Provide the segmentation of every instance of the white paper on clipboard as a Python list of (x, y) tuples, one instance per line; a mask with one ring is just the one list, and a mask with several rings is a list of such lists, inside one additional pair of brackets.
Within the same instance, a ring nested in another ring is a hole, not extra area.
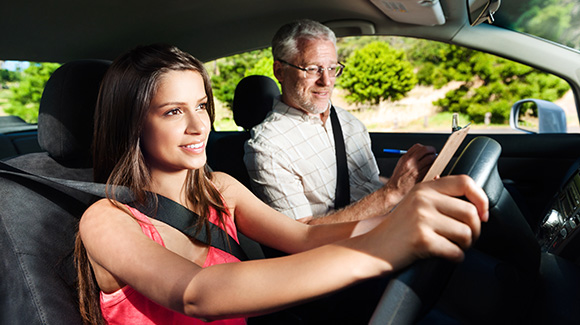
[(435, 177), (440, 176), (457, 150), (458, 148), (465, 138), (469, 130), (469, 126), (468, 126), (454, 132), (450, 135), (441, 151), (437, 156), (435, 160), (427, 173), (424, 178), (423, 181), (433, 180)]

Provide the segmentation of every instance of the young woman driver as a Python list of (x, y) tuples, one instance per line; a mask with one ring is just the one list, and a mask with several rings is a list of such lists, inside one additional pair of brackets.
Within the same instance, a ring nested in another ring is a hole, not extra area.
[[(487, 220), (487, 197), (467, 176), (446, 177), (417, 185), (387, 217), (348, 223), (312, 226), (293, 221), (265, 205), (241, 184), (226, 174), (209, 171), (206, 165), (206, 145), (214, 115), (214, 104), (208, 75), (200, 61), (174, 47), (161, 45), (135, 48), (114, 61), (104, 79), (99, 96), (95, 118), (94, 167), (95, 181), (108, 183), (111, 189), (109, 198), (98, 201), (87, 210), (80, 221), (76, 253), (78, 261), (80, 302), (82, 314), (87, 323), (183, 324), (214, 320), (235, 324), (244, 323), (247, 316), (269, 313), (336, 291), (365, 279), (387, 275), (408, 265), (418, 258), (438, 256), (457, 261), (463, 259), (463, 252), (479, 234), (481, 221)], [(281, 258), (241, 262), (227, 253), (199, 243), (171, 227), (115, 200), (114, 185), (129, 187), (138, 199), (146, 200), (145, 190), (157, 193), (178, 202), (199, 214), (203, 223), (211, 222), (225, 229), (236, 239), (236, 229), (256, 241), (291, 254)], [(469, 202), (456, 198), (466, 196)]]

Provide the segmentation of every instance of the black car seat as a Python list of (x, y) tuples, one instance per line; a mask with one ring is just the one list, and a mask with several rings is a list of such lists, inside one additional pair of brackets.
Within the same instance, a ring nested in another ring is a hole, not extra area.
[[(76, 282), (76, 272), (73, 261), (74, 242), (80, 216), (96, 197), (61, 182), (44, 181), (43, 177), (86, 182), (86, 187), (92, 187), (92, 162), (91, 151), (93, 130), (94, 110), (101, 80), (110, 65), (110, 61), (92, 60), (81, 60), (65, 64), (55, 71), (47, 83), (40, 104), (38, 131), (38, 141), (45, 152), (28, 154), (4, 161), (10, 166), (40, 177), (22, 177), (22, 173), (11, 174), (6, 172), (7, 167), (0, 170), (0, 290), (0, 324), (81, 324), (78, 308)], [(239, 233), (240, 245), (249, 258), (256, 259), (264, 256), (258, 244)]]
[[(78, 200), (89, 202), (90, 198), (76, 191), (71, 191), (65, 187), (58, 189), (13, 176), (3, 174), (0, 178), (0, 268), (0, 324), (80, 324), (76, 290), (76, 273), (73, 262), (73, 249), (78, 220), (86, 206), (74, 203)], [(26, 154), (6, 161), (9, 165), (38, 175), (84, 181), (92, 181), (91, 156), (91, 142), (93, 126), (93, 113), (100, 82), (111, 62), (96, 60), (82, 60), (65, 64), (55, 71), (46, 85), (40, 104), (38, 131), (39, 144), (46, 152)]]
[[(250, 188), (250, 179), (243, 161), (244, 151), (244, 144), (250, 137), (250, 129), (263, 121), (268, 114), (272, 109), (274, 99), (280, 95), (280, 91), (275, 81), (267, 76), (257, 75), (253, 75), (244, 78), (238, 84), (235, 90), (233, 105), (232, 109), (234, 118), (236, 124), (245, 130), (242, 132), (234, 132), (219, 136), (208, 147), (208, 164), (215, 171), (222, 171), (234, 177), (248, 188)], [(216, 137), (218, 134), (213, 133), (211, 136)]]
[(38, 123), (38, 141), (44, 152), (24, 155), (6, 161), (10, 164), (36, 174), (47, 176), (87, 181), (92, 181), (92, 158), (91, 151), (93, 131), (94, 109), (101, 80), (111, 61), (97, 60), (80, 60), (67, 63), (55, 71), (46, 85), (40, 103)]
[(261, 75), (253, 75), (244, 78), (238, 84), (235, 91), (232, 110), (235, 123), (247, 131), (264, 120), (268, 114), (272, 109), (274, 99), (280, 96), (280, 91), (276, 82), (269, 77)]

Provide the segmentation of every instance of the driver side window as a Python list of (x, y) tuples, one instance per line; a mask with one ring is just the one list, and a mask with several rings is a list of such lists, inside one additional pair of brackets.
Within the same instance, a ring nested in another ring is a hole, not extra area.
[(397, 37), (351, 37), (338, 40), (339, 58), (346, 66), (343, 75), (338, 79), (332, 102), (349, 110), (366, 125), (370, 132), (449, 132), (453, 114), (458, 113), (460, 127), (471, 122), (471, 133), (522, 133), (510, 127), (509, 121), (512, 105), (522, 99), (531, 98), (553, 103), (554, 107), (562, 110), (568, 133), (576, 133), (580, 131), (573, 94), (566, 80), (519, 63), (478, 51), (435, 41)]

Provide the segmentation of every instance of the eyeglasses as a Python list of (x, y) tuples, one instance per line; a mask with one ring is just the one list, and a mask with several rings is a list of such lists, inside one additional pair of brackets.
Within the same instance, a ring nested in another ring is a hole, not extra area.
[(345, 67), (345, 65), (339, 62), (335, 65), (326, 68), (319, 66), (314, 65), (303, 68), (295, 65), (283, 60), (278, 59), (278, 61), (289, 66), (305, 72), (305, 77), (310, 79), (314, 78), (318, 78), (322, 75), (325, 70), (329, 72), (329, 77), (334, 78), (339, 77), (342, 73)]

